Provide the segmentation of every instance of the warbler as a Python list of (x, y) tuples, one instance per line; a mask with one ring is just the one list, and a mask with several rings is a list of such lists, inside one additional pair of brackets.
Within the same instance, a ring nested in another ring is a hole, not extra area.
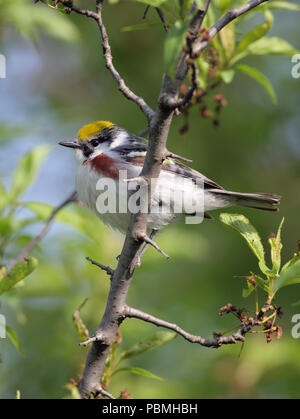
[[(129, 206), (125, 212), (122, 198), (129, 202), (134, 191), (128, 192), (127, 188), (124, 189), (125, 180), (138, 178), (143, 166), (146, 153), (148, 148), (147, 141), (108, 121), (96, 121), (83, 126), (78, 132), (77, 137), (74, 141), (58, 142), (63, 146), (73, 148), (78, 165), (76, 177), (76, 187), (79, 200), (88, 207), (97, 213), (101, 220), (115, 229), (126, 232), (131, 212)], [(203, 217), (212, 218), (208, 211), (236, 205), (264, 210), (277, 211), (280, 197), (274, 194), (256, 193), (243, 193), (228, 191), (209, 178), (185, 165), (173, 158), (164, 159), (161, 170), (151, 197), (151, 210), (148, 216), (148, 228), (156, 231), (178, 219), (180, 213), (174, 210), (179, 206), (183, 192), (190, 202), (184, 210), (185, 214), (191, 216), (194, 212), (195, 203), (202, 203)], [(111, 191), (105, 197), (117, 200), (118, 204), (113, 206), (114, 211), (101, 211), (97, 202), (99, 195), (99, 180), (110, 180)], [(121, 178), (119, 174), (125, 172), (126, 176)]]

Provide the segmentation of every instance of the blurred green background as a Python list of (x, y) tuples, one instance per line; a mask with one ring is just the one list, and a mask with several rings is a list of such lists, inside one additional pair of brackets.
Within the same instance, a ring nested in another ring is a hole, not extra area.
[[(28, 14), (25, 7), (32, 7), (32, 1), (14, 1), (0, 4), (0, 53), (6, 56), (7, 79), (0, 79), (1, 110), (0, 119), (0, 141), (1, 176), (8, 189), (12, 175), (20, 157), (34, 146), (45, 143), (53, 146), (40, 171), (37, 180), (22, 197), (22, 201), (40, 201), (57, 206), (74, 188), (75, 162), (71, 151), (57, 146), (58, 141), (72, 139), (83, 124), (99, 119), (109, 120), (136, 133), (145, 128), (145, 118), (135, 105), (123, 98), (105, 67), (97, 28), (94, 22), (77, 15), (63, 16), (41, 4), (35, 5), (36, 10), (46, 9), (47, 16)], [(86, 212), (87, 226), (82, 226), (81, 231), (57, 222), (47, 236), (33, 252), (39, 259), (39, 265), (23, 286), (11, 291), (9, 297), (1, 301), (0, 311), (18, 334), (24, 355), (20, 355), (8, 339), (0, 339), (0, 398), (14, 398), (18, 388), (23, 398), (62, 398), (67, 392), (63, 385), (82, 372), (87, 350), (78, 346), (78, 338), (72, 322), (72, 314), (86, 296), (88, 300), (80, 315), (92, 334), (104, 311), (109, 284), (107, 275), (86, 261), (87, 256), (114, 267), (123, 242), (123, 237), (102, 224), (93, 214)], [(219, 88), (230, 104), (222, 111), (220, 126), (216, 128), (210, 119), (201, 119), (197, 105), (190, 113), (188, 134), (182, 137), (178, 132), (184, 123), (182, 116), (174, 118), (168, 144), (172, 151), (193, 159), (193, 167), (230, 190), (277, 193), (282, 196), (281, 210), (276, 214), (245, 209), (237, 210), (246, 215), (261, 234), (267, 249), (267, 235), (276, 230), (283, 216), (285, 220), (282, 233), (284, 262), (296, 251), (299, 237), (300, 180), (299, 113), (300, 80), (291, 77), (292, 62), (289, 56), (269, 56), (247, 59), (267, 75), (277, 90), (278, 104), (274, 106), (263, 89), (245, 75), (237, 74), (233, 84)], [(188, 331), (208, 337), (214, 331), (222, 331), (237, 324), (233, 317), (218, 317), (219, 308), (229, 302), (254, 310), (254, 297), (242, 298), (243, 279), (239, 277), (257, 271), (257, 262), (240, 236), (220, 223), (215, 211), (215, 221), (206, 221), (200, 225), (174, 225), (165, 230), (158, 238), (159, 245), (172, 257), (168, 262), (152, 249), (148, 250), (141, 267), (136, 270), (128, 298), (129, 305), (176, 323)], [(113, 377), (109, 390), (114, 394), (126, 389), (134, 398), (300, 397), (300, 341), (291, 337), (292, 315), (300, 311), (300, 305), (292, 305), (300, 300), (299, 285), (281, 289), (276, 303), (283, 307), (283, 337), (268, 344), (261, 334), (249, 335), (240, 357), (241, 344), (214, 350), (190, 344), (180, 337), (164, 346), (141, 355), (128, 364), (144, 368), (163, 378), (162, 382), (123, 372)], [(122, 31), (123, 27), (140, 23), (144, 5), (121, 0), (118, 4), (105, 7), (104, 16), (110, 38), (115, 64), (130, 87), (154, 108), (163, 73), (163, 44), (165, 33), (153, 9), (149, 11), (148, 20), (157, 24), (145, 31)], [(282, 10), (274, 11), (275, 22), (270, 34), (283, 37), (299, 49), (299, 14)], [(157, 330), (154, 326), (130, 319), (121, 325), (123, 351)], [(9, 260), (20, 252), (21, 242), (8, 247), (5, 257)], [(4, 10), (7, 3), (18, 8), (13, 19), (9, 20)], [(41, 226), (27, 228), (26, 235), (34, 235)], [(94, 2), (80, 2), (89, 6)]]

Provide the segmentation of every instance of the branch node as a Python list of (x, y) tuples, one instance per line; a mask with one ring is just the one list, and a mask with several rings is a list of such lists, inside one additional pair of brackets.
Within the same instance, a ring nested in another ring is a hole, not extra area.
[(95, 388), (96, 396), (97, 394), (101, 394), (101, 395), (110, 399), (115, 399), (115, 397), (110, 393), (106, 391), (103, 387), (99, 385)]
[(81, 346), (85, 347), (91, 343), (98, 342), (102, 342), (100, 343), (106, 344), (106, 339), (104, 335), (100, 332), (97, 332), (97, 333), (86, 340), (79, 343), (79, 346)]

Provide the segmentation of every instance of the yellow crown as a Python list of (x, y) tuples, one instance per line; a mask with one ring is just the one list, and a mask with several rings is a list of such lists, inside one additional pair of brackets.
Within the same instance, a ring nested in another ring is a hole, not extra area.
[(87, 140), (92, 136), (99, 133), (104, 129), (107, 128), (112, 128), (114, 124), (108, 121), (95, 121), (84, 126), (79, 130), (77, 135), (78, 139), (82, 141)]

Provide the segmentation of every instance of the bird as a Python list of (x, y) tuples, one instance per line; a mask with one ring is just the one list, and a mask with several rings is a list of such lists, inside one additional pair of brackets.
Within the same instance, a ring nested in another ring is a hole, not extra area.
[[(96, 213), (104, 223), (125, 234), (129, 224), (129, 218), (132, 212), (129, 207), (124, 208), (124, 200), (129, 204), (138, 189), (137, 184), (148, 148), (147, 140), (131, 133), (127, 130), (111, 122), (100, 120), (83, 126), (78, 132), (75, 141), (59, 141), (60, 145), (74, 149), (77, 162), (76, 187), (79, 201)], [(232, 206), (239, 206), (277, 212), (281, 197), (275, 194), (259, 193), (244, 193), (228, 191), (214, 181), (184, 164), (175, 158), (166, 158), (163, 163), (151, 197), (151, 210), (149, 211), (147, 228), (153, 233), (176, 221), (183, 215), (190, 217), (197, 215), (194, 205), (200, 205), (204, 218), (213, 219), (209, 211)], [(187, 208), (179, 205), (183, 195), (188, 198)], [(136, 184), (130, 189), (123, 186), (131, 181)], [(104, 201), (112, 200), (111, 211), (107, 210), (109, 206)], [(174, 209), (178, 207), (183, 208), (184, 215)], [(103, 193), (98, 191), (103, 189)]]

